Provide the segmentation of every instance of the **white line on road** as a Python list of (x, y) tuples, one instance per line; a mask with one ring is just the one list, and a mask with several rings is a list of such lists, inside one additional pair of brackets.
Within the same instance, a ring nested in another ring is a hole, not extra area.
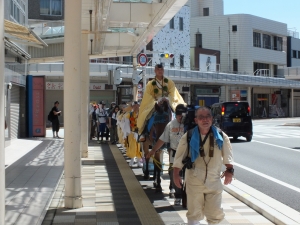
[(234, 165), (246, 170), (260, 176), (272, 181), (283, 186), (293, 190), (300, 193), (300, 189), (296, 187), (286, 183), (274, 178), (267, 175), (259, 172), (257, 171), (242, 165), (237, 163), (234, 163)]
[(286, 147), (281, 146), (268, 143), (254, 140), (251, 141), (254, 142), (255, 142), (263, 144), (272, 146), (285, 149), (297, 152), (300, 152), (300, 150), (298, 150)]

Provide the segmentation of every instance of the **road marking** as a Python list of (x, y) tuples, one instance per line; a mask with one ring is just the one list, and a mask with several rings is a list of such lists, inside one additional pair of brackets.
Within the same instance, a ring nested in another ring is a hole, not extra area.
[(281, 181), (265, 174), (261, 173), (257, 171), (242, 165), (235, 162), (234, 165), (235, 166), (237, 166), (248, 171), (265, 178), (279, 184), (288, 188), (292, 190), (296, 191), (300, 193), (300, 189), (296, 187)]
[(276, 147), (285, 149), (297, 152), (300, 152), (300, 150), (293, 149), (291, 148), (281, 146), (268, 143), (254, 140), (251, 141), (254, 142), (255, 142), (268, 145)]

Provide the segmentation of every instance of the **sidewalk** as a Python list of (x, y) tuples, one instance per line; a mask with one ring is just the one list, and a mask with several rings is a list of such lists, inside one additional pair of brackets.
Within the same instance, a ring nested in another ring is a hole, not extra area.
[[(151, 225), (162, 224), (186, 224), (185, 210), (180, 206), (173, 206), (173, 199), (169, 199), (169, 179), (166, 170), (162, 178), (163, 194), (156, 194), (153, 188), (152, 181), (144, 181), (142, 169), (135, 167), (131, 168), (127, 165), (129, 161), (118, 147), (105, 144), (100, 145), (92, 140), (89, 145), (89, 157), (82, 160), (82, 182), (83, 208), (71, 210), (63, 208), (64, 180), (62, 175), (63, 169), (63, 139), (45, 138), (36, 138), (28, 140), (13, 140), (11, 146), (6, 148), (6, 224), (27, 225), (43, 224), (64, 225), (74, 224), (79, 225), (96, 225), (147, 224)], [(228, 186), (223, 193), (222, 205), (227, 217), (221, 224), (250, 225), (291, 224), (300, 224), (295, 221), (300, 221), (299, 213), (256, 191), (245, 185), (237, 181)], [(246, 205), (238, 199), (245, 201), (251, 208)], [(63, 138), (63, 129), (59, 134)], [(167, 160), (166, 153), (163, 160)], [(47, 136), (53, 136), (51, 132)]]

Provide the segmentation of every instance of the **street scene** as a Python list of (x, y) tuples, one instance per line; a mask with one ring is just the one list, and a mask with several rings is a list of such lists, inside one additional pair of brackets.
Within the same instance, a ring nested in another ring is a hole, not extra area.
[(300, 225), (300, 164), (300, 47), (299, 24), (297, 18), (300, 1), (290, 0), (279, 5), (270, 0), (258, 1), (218, 0), (0, 0), (0, 127), (0, 225), (272, 225)]

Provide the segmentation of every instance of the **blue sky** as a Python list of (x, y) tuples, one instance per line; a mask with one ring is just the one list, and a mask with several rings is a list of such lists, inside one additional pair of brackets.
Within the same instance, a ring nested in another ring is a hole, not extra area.
[(277, 0), (224, 0), (224, 14), (236, 14), (241, 13), (250, 14), (261, 17), (281, 22), (286, 23), (288, 28), (295, 31), (295, 27), (297, 32), (300, 32), (300, 0), (287, 0), (283, 1)]

